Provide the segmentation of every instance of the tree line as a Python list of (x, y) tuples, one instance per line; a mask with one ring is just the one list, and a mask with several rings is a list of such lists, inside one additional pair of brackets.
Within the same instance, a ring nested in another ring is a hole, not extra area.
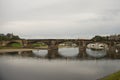
[(0, 34), (0, 41), (5, 40), (3, 41), (10, 40), (17, 40), (21, 38), (17, 35), (15, 35), (8, 33), (9, 34), (4, 35), (6, 34)]

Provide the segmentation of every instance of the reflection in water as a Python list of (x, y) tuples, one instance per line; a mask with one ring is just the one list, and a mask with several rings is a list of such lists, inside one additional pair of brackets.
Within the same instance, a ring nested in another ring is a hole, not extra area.
[(99, 58), (104, 57), (106, 54), (107, 56), (107, 54), (106, 50), (98, 50), (86, 49), (86, 53), (90, 56), (92, 57)]
[(56, 59), (54, 60), (40, 59), (26, 57), (12, 56), (8, 55), (10, 56), (1, 56), (0, 59), (0, 76), (1, 80), (96, 80), (105, 76), (107, 76), (107, 75), (117, 71), (120, 70), (120, 60), (56, 60)]
[[(80, 55), (82, 52), (79, 53), (79, 52), (78, 48), (60, 48), (58, 53), (54, 53), (57, 54), (58, 54), (62, 56), (63, 57), (68, 57), (66, 58), (70, 57), (68, 58), (74, 58)], [(89, 58), (89, 56), (92, 57), (97, 58), (101, 58), (105, 56), (107, 54), (105, 50), (99, 50), (97, 51), (89, 49), (86, 49), (86, 52)], [(33, 50), (33, 54), (34, 54), (39, 57), (44, 57), (48, 55), (48, 50)], [(51, 55), (53, 54), (51, 53), (50, 53)]]
[(33, 54), (37, 55), (35, 56), (45, 57), (48, 53), (48, 51), (46, 50), (33, 50), (33, 52), (32, 50)]
[(64, 57), (76, 57), (79, 53), (78, 48), (60, 48), (59, 50), (59, 54)]
[[(49, 54), (51, 55), (53, 53), (50, 53), (47, 50), (33, 50), (33, 53), (36, 55), (35, 57), (34, 55), (29, 57), (30, 56), (26, 54), (30, 54), (31, 56), (31, 53), (26, 53), (21, 54), (15, 53), (16, 54), (17, 55), (11, 55), (12, 54), (15, 54), (10, 52), (10, 55), (6, 55), (0, 55), (0, 80), (96, 80), (108, 75), (109, 74), (113, 73), (119, 70), (120, 70), (120, 60), (112, 60), (108, 59), (96, 60), (79, 59), (83, 57), (81, 57), (78, 59), (75, 58), (79, 58), (75, 56), (80, 55), (78, 48), (61, 48), (59, 49), (59, 53), (61, 56), (68, 57), (73, 57), (76, 59), (62, 59), (64, 58), (54, 59), (42, 58), (40, 57), (44, 57)], [(86, 53), (90, 56), (97, 58), (103, 57), (107, 54), (106, 51), (102, 50), (96, 51), (88, 49), (86, 49)], [(35, 58), (37, 57), (36, 56), (40, 56), (39, 58)], [(26, 55), (27, 55), (27, 57), (23, 57)]]

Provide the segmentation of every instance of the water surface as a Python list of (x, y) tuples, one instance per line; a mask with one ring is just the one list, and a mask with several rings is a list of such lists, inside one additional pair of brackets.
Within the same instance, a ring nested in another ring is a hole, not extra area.
[[(26, 57), (19, 55), (1, 55), (0, 58), (0, 80), (94, 80), (99, 79), (101, 78), (117, 71), (120, 70), (120, 60), (115, 59), (117, 60), (106, 59), (102, 58), (97, 60), (96, 59), (92, 60), (88, 60), (74, 59), (59, 59), (61, 58), (56, 59), (52, 59), (33, 57)], [(77, 47), (76, 49), (72, 49), (70, 48), (68, 49), (62, 49), (58, 50), (61, 52), (59, 54), (66, 57), (74, 57), (78, 55)], [(33, 52), (38, 56), (43, 56), (47, 55), (47, 51), (43, 50), (44, 51)], [(90, 52), (96, 54), (96, 52)], [(98, 52), (97, 52), (98, 54), (100, 53)], [(87, 51), (89, 52), (89, 50)]]

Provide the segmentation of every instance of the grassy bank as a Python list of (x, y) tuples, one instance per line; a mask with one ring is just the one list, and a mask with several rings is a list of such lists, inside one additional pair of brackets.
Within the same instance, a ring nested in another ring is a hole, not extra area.
[(36, 43), (31, 45), (33, 46), (31, 47), (48, 47), (46, 44), (42, 43)]
[(11, 44), (7, 45), (9, 46), (0, 46), (0, 49), (5, 49), (14, 48), (12, 49), (16, 48), (14, 49), (18, 48), (22, 48), (22, 45), (18, 43), (13, 43)]
[(22, 45), (18, 43), (14, 43), (9, 46), (11, 47), (15, 47), (19, 48), (23, 46)]
[(100, 79), (101, 80), (120, 80), (120, 71), (115, 73), (114, 73), (104, 78)]

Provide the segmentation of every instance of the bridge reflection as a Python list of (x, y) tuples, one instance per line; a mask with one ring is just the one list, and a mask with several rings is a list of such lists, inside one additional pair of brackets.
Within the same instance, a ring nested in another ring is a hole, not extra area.
[(58, 50), (45, 50), (35, 49), (31, 52), (24, 52), (20, 53), (16, 52), (12, 52), (0, 54), (1, 55), (6, 55), (19, 56), (26, 57), (39, 58), (54, 59), (102, 59), (100, 58), (104, 59), (102, 58), (107, 59), (120, 59), (120, 51), (114, 52), (117, 50), (112, 49), (114, 50), (102, 50), (96, 51), (89, 49), (84, 50), (80, 52), (79, 52), (78, 48), (60, 48), (58, 52)]
[[(109, 59), (120, 59), (120, 50), (119, 52), (115, 52), (115, 50), (111, 51), (112, 50), (100, 50), (96, 51), (89, 49), (84, 50), (80, 52), (79, 52), (78, 48), (62, 48), (57, 51), (58, 50), (38, 50), (37, 54), (39, 54), (39, 56), (35, 54), (34, 56), (39, 57), (37, 58), (41, 58), (56, 59), (102, 59), (100, 58)], [(43, 55), (44, 53), (44, 57)], [(34, 52), (33, 53), (34, 55)]]

